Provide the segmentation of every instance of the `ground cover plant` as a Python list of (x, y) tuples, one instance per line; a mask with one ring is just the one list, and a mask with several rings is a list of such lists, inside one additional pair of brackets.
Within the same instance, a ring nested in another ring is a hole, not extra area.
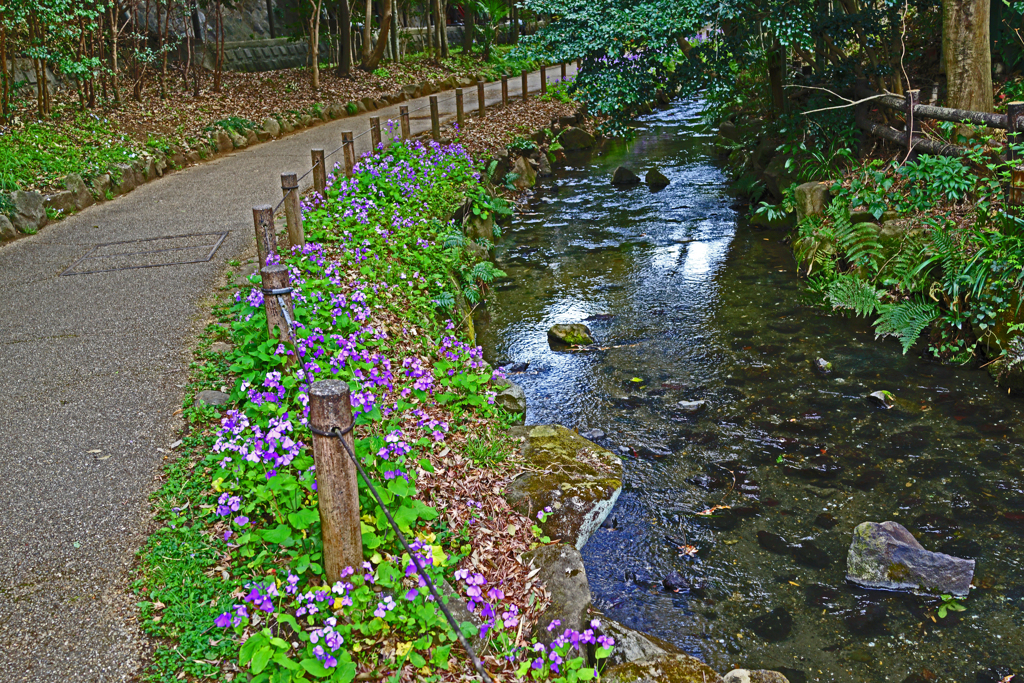
[[(245, 288), (217, 311), (229, 326), (209, 329), (234, 343), (226, 357), (201, 348), (185, 410), (192, 427), (157, 499), (158, 515), (165, 524), (143, 549), (139, 591), (146, 630), (169, 640), (157, 650), (149, 675), (152, 680), (172, 680), (182, 672), (194, 679), (230, 680), (242, 675), (253, 681), (457, 680), (470, 671), (467, 658), (415, 569), (417, 559), (437, 585), (448, 580), (475, 616), (460, 626), (495, 677), (564, 681), (588, 680), (598, 676), (587, 649), (603, 659), (613, 642), (591, 629), (560, 632), (548, 648), (529, 639), (530, 626), (546, 598), (517, 556), (537, 542), (535, 525), (511, 510), (499, 493), (512, 473), (505, 463), (513, 444), (500, 436), (511, 418), (493, 405), (493, 371), (465, 335), (468, 306), (485, 296), (488, 282), (502, 274), (488, 262), (471, 258), (461, 226), (449, 218), (469, 197), (472, 217), (507, 210), (488, 193), (479, 165), (458, 145), (396, 143), (360, 160), (352, 178), (330, 177), (325, 197), (314, 196), (302, 205), (309, 244), (277, 259), (289, 267), (295, 305), (294, 344), (268, 339), (260, 287)], [(309, 384), (327, 377), (348, 382), (355, 419), (356, 452), (416, 556), (404, 552), (385, 516), (362, 481), (359, 487), (365, 562), (336, 576), (325, 576), (308, 417)], [(198, 389), (229, 389), (235, 404), (223, 413), (189, 402)], [(481, 455), (483, 437), (497, 445)]]
[(451, 76), (494, 79), (505, 73), (517, 74), (537, 65), (531, 57), (511, 56), (511, 47), (496, 47), (487, 61), (478, 53), (453, 49), (450, 57), (438, 61), (425, 53), (406, 55), (401, 62), (388, 62), (371, 73), (356, 69), (349, 76), (340, 77), (330, 68), (321, 69), (320, 88), (314, 92), (308, 88), (308, 67), (259, 73), (223, 72), (219, 90), (204, 80), (198, 91), (178, 67), (170, 66), (167, 79), (143, 82), (138, 101), (126, 98), (119, 102), (99, 102), (94, 108), (84, 108), (73, 88), (56, 90), (48, 117), (40, 119), (27, 90), (15, 91), (8, 123), (0, 122), (0, 132), (5, 144), (0, 147), (0, 191), (27, 190), (62, 190), (64, 177), (73, 171), (88, 179), (111, 171), (116, 163), (128, 163), (151, 148), (166, 152), (173, 145), (198, 149), (209, 146), (210, 132), (219, 126), (241, 134), (246, 128), (255, 130), (267, 117), (318, 115), (330, 104), (393, 95), (405, 84), (443, 80)]

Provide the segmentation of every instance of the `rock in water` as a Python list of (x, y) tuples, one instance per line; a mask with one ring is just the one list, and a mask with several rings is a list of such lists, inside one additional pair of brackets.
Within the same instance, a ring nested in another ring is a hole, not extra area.
[(827, 568), (832, 563), (828, 553), (822, 550), (812, 541), (807, 540), (793, 546), (792, 550), (794, 558), (800, 563), (804, 565), (819, 569)]
[(548, 334), (549, 339), (553, 341), (569, 345), (586, 345), (595, 343), (590, 330), (586, 325), (578, 323), (574, 324), (558, 324), (554, 325), (549, 329)]
[(789, 680), (782, 674), (776, 671), (766, 670), (757, 670), (735, 669), (724, 675), (724, 683), (789, 683)]
[(706, 400), (688, 401), (683, 400), (675, 404), (676, 409), (682, 412), (692, 414), (698, 413), (706, 407)]
[(628, 168), (623, 166), (619, 166), (614, 170), (612, 180), (612, 185), (623, 186), (628, 186), (635, 185), (640, 183), (640, 179), (633, 171)]
[(906, 590), (936, 594), (948, 594), (960, 597), (968, 596), (975, 566), (974, 561), (925, 550), (908, 530), (896, 522), (887, 521), (881, 523), (865, 522), (855, 528), (848, 555), (847, 580), (865, 587), (887, 590)]
[(669, 185), (671, 180), (659, 170), (655, 168), (648, 171), (645, 177), (646, 184), (652, 189), (660, 189)]
[(831, 374), (832, 368), (832, 364), (828, 361), (822, 358), (818, 358), (813, 362), (813, 366), (816, 373), (823, 376)]
[(766, 641), (775, 642), (785, 639), (792, 631), (793, 619), (789, 611), (781, 606), (768, 613), (752, 620), (747, 624), (752, 630)]
[(894, 397), (892, 393), (884, 390), (876, 391), (868, 395), (869, 402), (878, 407), (885, 409), (890, 409), (894, 407), (895, 403)]

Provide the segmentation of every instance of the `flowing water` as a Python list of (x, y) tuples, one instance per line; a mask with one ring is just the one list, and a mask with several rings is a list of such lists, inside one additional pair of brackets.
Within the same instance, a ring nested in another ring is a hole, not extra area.
[[(737, 211), (699, 118), (699, 103), (680, 103), (637, 121), (640, 136), (631, 143), (612, 142), (594, 157), (575, 158), (536, 188), (528, 215), (517, 217), (496, 249), (499, 266), (509, 274), (478, 321), (485, 352), (494, 363), (529, 363), (527, 370), (509, 375), (528, 393), (528, 424), (560, 423), (582, 431), (601, 429), (607, 436), (594, 439), (623, 455), (624, 490), (611, 516), (582, 550), (596, 605), (609, 616), (674, 643), (723, 672), (735, 666), (782, 670), (793, 681), (995, 681), (1024, 666), (1024, 483), (1021, 472), (1023, 427), (1020, 404), (997, 389), (983, 371), (953, 369), (903, 355), (895, 341), (876, 342), (868, 325), (808, 306), (783, 232), (750, 228)], [(859, 589), (845, 582), (846, 554), (852, 530), (859, 522), (895, 520), (907, 526), (927, 548), (977, 560), (976, 585), (963, 610), (938, 619), (939, 599)], [(550, 349), (545, 333), (552, 324), (585, 322), (594, 333), (599, 351), (569, 352)], [(672, 180), (665, 190), (611, 188), (610, 173), (620, 163), (642, 173), (656, 165)], [(864, 396), (884, 388), (900, 398), (900, 408), (876, 409)], [(675, 407), (681, 401), (706, 400), (704, 411), (692, 416)], [(820, 357), (832, 363), (832, 373), (822, 377), (811, 364)], [(717, 505), (730, 506), (709, 517), (695, 514)]]

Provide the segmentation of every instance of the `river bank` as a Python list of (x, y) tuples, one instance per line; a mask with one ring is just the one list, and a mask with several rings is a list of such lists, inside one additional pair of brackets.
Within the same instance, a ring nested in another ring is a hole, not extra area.
[[(702, 122), (700, 104), (684, 103), (640, 119), (634, 144), (611, 143), (592, 157), (575, 157), (536, 189), (529, 210), (506, 230), (495, 261), (508, 275), (477, 320), (486, 359), (517, 371), (509, 376), (526, 391), (528, 424), (560, 423), (577, 430), (624, 459), (623, 490), (608, 520), (581, 551), (596, 606), (606, 615), (698, 655), (719, 672), (740, 664), (782, 671), (792, 680), (904, 681), (935, 675), (944, 680), (966, 681), (1019, 664), (1012, 644), (1022, 638), (1013, 618), (1019, 602), (1019, 507), (1024, 484), (1019, 478), (1020, 410), (983, 372), (928, 363), (889, 344), (878, 344), (864, 319), (837, 318), (807, 303), (784, 228), (755, 227), (744, 221)], [(857, 589), (845, 582), (845, 557), (854, 527), (864, 521), (899, 520), (929, 549), (977, 559), (977, 582), (964, 612), (938, 617), (939, 599)], [(554, 323), (589, 324), (598, 343), (588, 352), (565, 353), (549, 346), (545, 332)], [(655, 194), (645, 186), (614, 189), (609, 179), (619, 164), (642, 173), (655, 164), (672, 182)], [(877, 389), (892, 391), (909, 409), (880, 411), (865, 397)], [(673, 407), (681, 401), (706, 401), (702, 412), (687, 414)], [(820, 357), (832, 363), (831, 374), (818, 374), (813, 363)], [(714, 516), (698, 514), (719, 505), (730, 507)]]

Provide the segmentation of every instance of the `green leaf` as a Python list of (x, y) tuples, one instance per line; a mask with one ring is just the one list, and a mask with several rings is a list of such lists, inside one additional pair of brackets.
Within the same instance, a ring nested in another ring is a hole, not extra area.
[(265, 529), (260, 532), (260, 536), (268, 543), (281, 545), (291, 537), (291, 528), (284, 524), (280, 524), (273, 529)]
[(255, 651), (268, 643), (268, 637), (261, 632), (249, 637), (242, 646), (239, 652), (239, 663), (244, 665), (250, 661)]
[(305, 529), (317, 521), (319, 521), (319, 511), (315, 508), (304, 508), (299, 511), (288, 515), (288, 522), (295, 528), (301, 530)]
[(263, 671), (263, 670), (275, 654), (273, 649), (269, 645), (262, 647), (254, 653), (250, 665), (252, 673), (257, 674)]
[(449, 670), (450, 653), (452, 646), (450, 645), (436, 647), (431, 658), (431, 662), (435, 665), (445, 670)]
[(312, 658), (307, 658), (300, 661), (300, 664), (305, 671), (314, 676), (320, 678), (324, 678), (330, 676), (333, 670), (326, 669), (318, 659)]

